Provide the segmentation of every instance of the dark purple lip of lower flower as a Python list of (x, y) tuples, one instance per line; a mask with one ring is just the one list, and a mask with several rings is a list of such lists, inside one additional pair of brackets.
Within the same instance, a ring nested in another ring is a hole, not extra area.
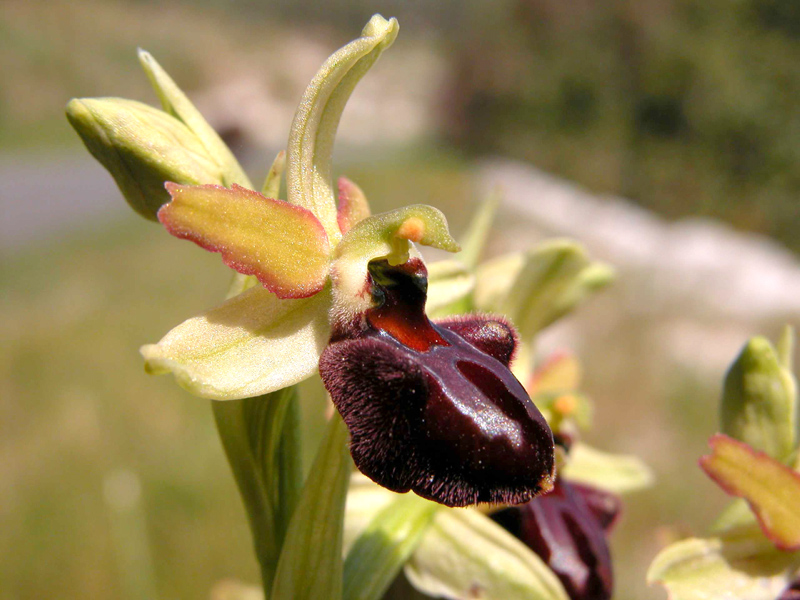
[(619, 499), (612, 495), (588, 486), (573, 484), (558, 478), (553, 490), (523, 505), (502, 510), (493, 514), (492, 518), (531, 548), (558, 576), (571, 600), (609, 600), (613, 591), (613, 579), (610, 553), (605, 534), (610, 523), (615, 520), (616, 512), (612, 516), (608, 510), (598, 513), (596, 507), (601, 506), (608, 509), (613, 505), (619, 508)]
[(800, 600), (800, 575), (794, 579), (786, 589), (784, 589), (780, 596), (776, 600)]
[(414, 260), (394, 268), (384, 262), (371, 266), (374, 296), (379, 306), (366, 312), (364, 324), (349, 331), (337, 331), (320, 359), (320, 370), (324, 383), (351, 433), (351, 453), (358, 469), (378, 483), (399, 493), (411, 490), (424, 497), (453, 507), (485, 502), (517, 504), (550, 487), (554, 466), (553, 438), (548, 425), (508, 367), (516, 342), (514, 331), (500, 318), (474, 315), (431, 324), (424, 312), (426, 275), (422, 261)]

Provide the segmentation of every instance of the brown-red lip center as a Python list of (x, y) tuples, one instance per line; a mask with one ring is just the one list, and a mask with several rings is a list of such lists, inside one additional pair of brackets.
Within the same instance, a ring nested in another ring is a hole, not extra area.
[[(384, 331), (403, 345), (419, 352), (427, 352), (434, 346), (445, 346), (449, 345), (432, 324), (424, 312), (427, 288), (427, 278), (424, 274), (425, 268), (420, 259), (413, 259), (406, 264), (389, 268), (387, 261), (379, 261), (371, 265), (370, 271), (373, 282), (373, 296), (380, 304), (376, 307), (366, 311), (367, 322), (374, 329)], [(384, 272), (391, 269), (391, 279), (385, 277)]]

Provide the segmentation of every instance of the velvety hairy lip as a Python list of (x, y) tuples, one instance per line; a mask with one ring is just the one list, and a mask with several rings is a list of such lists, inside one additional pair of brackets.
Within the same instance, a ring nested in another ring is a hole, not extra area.
[(512, 327), (499, 317), (472, 315), (431, 323), (424, 312), (427, 284), (426, 271), (421, 261), (413, 260), (392, 268), (385, 260), (370, 265), (371, 291), (377, 307), (366, 311), (363, 322), (334, 331), (332, 342), (321, 355), (320, 370), (324, 383), (351, 433), (351, 453), (358, 469), (378, 483), (397, 492), (413, 491), (422, 496), (449, 506), (462, 506), (483, 502), (518, 504), (551, 487), (554, 467), (553, 437), (546, 422), (508, 367), (517, 341)]

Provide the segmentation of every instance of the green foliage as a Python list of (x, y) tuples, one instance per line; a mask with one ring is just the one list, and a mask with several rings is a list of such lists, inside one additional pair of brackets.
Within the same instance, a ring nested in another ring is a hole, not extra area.
[(635, 3), (587, 3), (578, 7), (553, 0), (513, 1), (500, 8), (473, 11), (473, 26), (464, 29), (449, 114), (452, 140), (475, 152), (512, 154), (601, 192), (620, 193), (669, 216), (704, 215), (721, 217), (740, 227), (770, 233), (797, 251), (800, 247), (796, 234), (800, 218), (795, 208), (800, 186), (800, 111), (797, 100), (800, 90), (800, 11), (792, 0), (750, 0), (733, 4), (719, 0), (663, 0), (649, 3), (646, 10)]

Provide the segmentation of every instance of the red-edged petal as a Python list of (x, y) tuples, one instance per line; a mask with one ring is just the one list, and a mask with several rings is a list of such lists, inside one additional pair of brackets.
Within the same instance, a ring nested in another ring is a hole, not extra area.
[(763, 531), (779, 549), (788, 551), (800, 549), (800, 474), (760, 451), (756, 451), (748, 445), (723, 434), (716, 434), (708, 441), (714, 453), (700, 458), (700, 467), (728, 493), (746, 499), (753, 510)]
[(313, 295), (322, 289), (328, 276), (329, 262), (329, 243), (324, 228), (309, 210), (280, 201), (268, 198), (257, 192), (235, 185), (230, 189), (213, 185), (190, 186), (167, 183), (166, 187), (172, 198), (171, 202), (161, 208), (157, 216), (173, 236), (193, 241), (207, 250), (221, 253), (224, 263), (242, 274), (256, 276), (264, 286), (281, 298), (301, 298)]
[(337, 221), (341, 232), (344, 234), (360, 221), (370, 216), (371, 212), (367, 199), (360, 187), (346, 177), (340, 177), (338, 181), (338, 198)]

